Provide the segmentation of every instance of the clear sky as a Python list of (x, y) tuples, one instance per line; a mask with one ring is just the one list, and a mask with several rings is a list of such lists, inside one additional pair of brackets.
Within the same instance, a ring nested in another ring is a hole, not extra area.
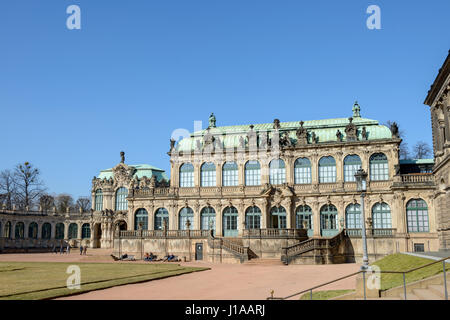
[[(393, 120), (399, 123), (410, 146), (421, 139), (431, 144), (430, 113), (423, 101), (450, 48), (450, 0), (421, 1), (403, 0), (390, 1), (208, 0), (109, 0), (11, 0), (0, 2), (0, 95), (1, 143), (0, 170), (10, 168), (20, 162), (29, 161), (42, 170), (43, 179), (51, 193), (69, 192), (76, 197), (90, 194), (91, 180), (102, 169), (111, 168), (120, 161), (119, 151), (126, 151), (126, 162), (130, 164), (148, 163), (169, 171), (169, 140), (174, 129), (184, 128), (192, 132), (194, 120), (202, 120), (205, 126), (211, 112), (215, 113), (218, 125), (265, 123), (277, 118), (283, 121), (298, 121), (350, 116), (353, 102), (359, 100), (362, 116), (383, 122)], [(70, 30), (66, 28), (67, 7), (73, 3), (81, 7), (81, 30)], [(368, 30), (366, 8), (372, 4), (381, 7), (381, 30)]]

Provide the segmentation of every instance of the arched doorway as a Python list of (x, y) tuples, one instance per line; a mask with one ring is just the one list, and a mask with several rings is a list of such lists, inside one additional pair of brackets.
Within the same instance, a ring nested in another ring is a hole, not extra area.
[(93, 247), (96, 248), (101, 248), (101, 242), (102, 232), (101, 223), (96, 223), (94, 226), (94, 234)]
[(126, 221), (122, 220), (117, 220), (119, 221), (116, 221), (114, 230), (119, 231), (126, 231), (127, 229), (127, 225)]

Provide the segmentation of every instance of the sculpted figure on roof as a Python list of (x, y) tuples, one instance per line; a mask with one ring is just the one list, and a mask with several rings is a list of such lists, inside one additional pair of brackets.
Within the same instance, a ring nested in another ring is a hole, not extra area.
[(357, 137), (357, 129), (356, 125), (352, 123), (353, 119), (351, 116), (349, 119), (349, 124), (345, 127), (346, 139), (348, 141), (354, 141), (358, 140)]
[(255, 131), (253, 130), (254, 126), (252, 125), (250, 125), (250, 129), (248, 133), (247, 134), (247, 138), (249, 146), (249, 149), (256, 149), (257, 147), (257, 135)]
[(304, 145), (308, 144), (307, 136), (308, 136), (307, 130), (303, 127), (304, 122), (302, 121), (300, 121), (300, 126), (297, 130), (296, 132), (297, 140), (297, 145)]

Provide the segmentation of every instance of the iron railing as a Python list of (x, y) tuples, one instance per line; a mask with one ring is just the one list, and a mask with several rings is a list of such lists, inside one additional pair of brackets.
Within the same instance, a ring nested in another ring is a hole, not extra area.
[[(369, 237), (394, 237), (396, 234), (396, 229), (394, 228), (390, 228), (386, 229), (366, 229), (366, 236)], [(362, 236), (362, 233), (361, 229), (345, 229), (345, 232), (348, 237), (353, 238), (357, 238)]]
[[(363, 296), (365, 301), (367, 299), (366, 288), (366, 273), (373, 273), (373, 271), (361, 270), (350, 274), (321, 284), (284, 297), (273, 297), (274, 290), (271, 291), (271, 296), (266, 298), (268, 300), (284, 300), (306, 293), (310, 292), (310, 300), (314, 299), (313, 298), (313, 290), (320, 288), (325, 286), (357, 275), (361, 273), (363, 274), (363, 282), (364, 294)], [(403, 282), (404, 295), (404, 299), (407, 300), (407, 291), (406, 274), (425, 268), (438, 263), (442, 263), (443, 267), (444, 293), (444, 299), (448, 300), (447, 276), (446, 273), (448, 268), (446, 266), (446, 260), (450, 260), (450, 255), (449, 257), (438, 260), (419, 267), (404, 271), (380, 271), (380, 273), (393, 274), (402, 274)]]

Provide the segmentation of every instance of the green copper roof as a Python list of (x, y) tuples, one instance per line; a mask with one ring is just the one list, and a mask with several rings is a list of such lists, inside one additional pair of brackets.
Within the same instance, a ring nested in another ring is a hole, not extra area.
[[(310, 133), (314, 132), (317, 138), (317, 143), (337, 141), (336, 134), (338, 129), (342, 133), (343, 141), (346, 139), (345, 128), (349, 123), (349, 118), (337, 118), (331, 119), (304, 121), (303, 127)], [(215, 136), (218, 136), (223, 143), (224, 148), (238, 147), (240, 138), (241, 137), (245, 138), (250, 129), (251, 124), (245, 125), (226, 126), (210, 128), (210, 133)], [(358, 139), (362, 140), (361, 129), (366, 126), (367, 140), (389, 139), (393, 137), (389, 128), (383, 125), (379, 125), (379, 121), (359, 117), (355, 117), (352, 122), (358, 127)], [(176, 151), (191, 151), (195, 149), (198, 139), (201, 143), (207, 129), (191, 133), (190, 137), (182, 139), (176, 146)], [(280, 122), (280, 133), (288, 132), (289, 136), (294, 143), (297, 140), (296, 131), (300, 126), (299, 120), (294, 122)], [(273, 129), (273, 123), (265, 123), (263, 124), (254, 124), (254, 132), (269, 132), (269, 138)]]
[[(164, 170), (155, 167), (147, 164), (139, 164), (135, 165), (128, 165), (131, 167), (135, 168), (136, 170), (132, 178), (136, 177), (139, 179), (143, 178), (145, 175), (148, 179), (154, 176), (156, 177), (157, 181), (161, 181), (163, 179), (168, 180)], [(110, 169), (102, 170), (97, 178), (101, 179), (105, 179), (103, 178), (109, 179), (114, 177), (113, 171), (111, 167)]]

